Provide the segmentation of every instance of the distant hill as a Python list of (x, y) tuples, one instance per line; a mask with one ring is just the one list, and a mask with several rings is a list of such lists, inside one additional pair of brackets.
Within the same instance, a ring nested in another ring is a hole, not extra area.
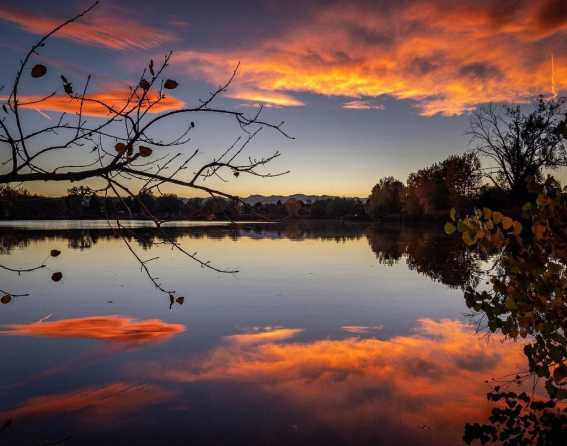
[(310, 202), (312, 203), (317, 201), (329, 199), (336, 198), (335, 196), (323, 195), (314, 195), (296, 194), (284, 196), (285, 195), (272, 195), (268, 196), (260, 195), (252, 195), (242, 200), (246, 203), (253, 206), (257, 203), (274, 204), (280, 201), (283, 203), (290, 199), (294, 199), (299, 200), (305, 203)]

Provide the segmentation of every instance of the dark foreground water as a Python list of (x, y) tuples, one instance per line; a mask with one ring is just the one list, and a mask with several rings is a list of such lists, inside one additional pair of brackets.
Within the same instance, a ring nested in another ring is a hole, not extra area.
[[(175, 228), (165, 229), (166, 238), (224, 268), (238, 267), (240, 273), (226, 274), (204, 269), (163, 242), (162, 238), (148, 229), (131, 229), (127, 239), (143, 260), (159, 257), (148, 264), (161, 283), (185, 299), (171, 303), (169, 296), (155, 289), (121, 239), (109, 230), (66, 222), (22, 229), (0, 228), (0, 264), (12, 268), (39, 266), (54, 248), (62, 255), (46, 260), (47, 267), (21, 274), (0, 270), (0, 290), (21, 295), (0, 306), (0, 445), (74, 444), (79, 445), (165, 444), (170, 445), (317, 445), (459, 445), (465, 422), (485, 422), (491, 408), (485, 398), (488, 379), (504, 377), (526, 368), (520, 345), (476, 334), (463, 299), (462, 287), (474, 283), (482, 264), (441, 233), (422, 229), (311, 225)], [(50, 280), (54, 271), (63, 273), (60, 282)]]

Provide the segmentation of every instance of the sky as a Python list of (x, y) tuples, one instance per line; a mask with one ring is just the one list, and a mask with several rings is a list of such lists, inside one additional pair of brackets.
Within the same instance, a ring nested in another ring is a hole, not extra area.
[[(102, 1), (92, 12), (55, 35), (33, 60), (48, 66), (48, 75), (40, 79), (25, 78), (20, 96), (37, 97), (54, 86), (61, 87), (60, 73), (80, 86), (91, 73), (90, 94), (109, 100), (119, 97), (135, 82), (151, 58), (159, 62), (170, 49), (174, 54), (167, 75), (180, 83), (157, 112), (192, 104), (228, 79), (239, 63), (238, 75), (217, 105), (253, 114), (263, 104), (263, 120), (277, 123), (283, 121), (293, 140), (265, 127), (247, 150), (247, 156), (265, 156), (278, 149), (283, 155), (271, 164), (271, 172), (290, 171), (287, 175), (269, 179), (241, 176), (225, 184), (210, 183), (237, 195), (306, 193), (365, 197), (380, 177), (391, 175), (405, 181), (410, 172), (471, 148), (467, 133), (471, 111), (489, 103), (529, 105), (538, 94), (561, 94), (567, 90), (567, 4), (564, 0), (366, 1), (278, 1), (274, 0), (224, 1)], [(3, 0), (0, 5), (0, 85), (10, 85), (22, 54), (44, 33), (91, 4), (87, 1)], [(198, 117), (193, 138), (180, 150), (188, 154), (198, 147), (200, 151), (193, 168), (219, 154), (242, 133), (236, 123), (221, 117)], [(69, 104), (56, 96), (39, 107), (30, 107), (23, 113), (30, 128), (56, 121), (61, 111), (69, 111)], [(53, 195), (64, 194), (69, 183), (26, 184), (32, 192)], [(178, 133), (182, 123), (175, 119), (158, 130), (164, 135)], [(189, 197), (195, 193), (173, 186), (168, 190)], [(95, 109), (86, 112), (88, 119), (96, 121), (101, 113)], [(73, 158), (63, 152), (57, 162)]]

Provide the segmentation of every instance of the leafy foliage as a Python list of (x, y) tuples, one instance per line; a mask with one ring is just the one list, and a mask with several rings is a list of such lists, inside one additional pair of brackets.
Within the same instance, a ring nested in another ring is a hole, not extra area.
[[(525, 338), (524, 352), (528, 361), (530, 372), (545, 380), (545, 390), (551, 402), (542, 409), (551, 409), (555, 403), (567, 399), (567, 198), (554, 178), (550, 177), (543, 183), (531, 181), (530, 192), (537, 196), (535, 203), (527, 202), (522, 209), (522, 215), (517, 219), (487, 208), (475, 211), (474, 215), (448, 222), (445, 229), (447, 233), (459, 233), (465, 245), (496, 256), (496, 264), (489, 281), (491, 290), (479, 290), (469, 287), (465, 292), (466, 303), (471, 308), (486, 315), (489, 329), (493, 332), (500, 332), (512, 339)], [(498, 412), (492, 422), (511, 428), (511, 424), (522, 424), (529, 432), (521, 435), (535, 435), (530, 424), (536, 416), (532, 413), (525, 419), (521, 418), (517, 408), (509, 407), (514, 413)], [(540, 418), (554, 429), (567, 429), (565, 416), (549, 421), (549, 417), (558, 417), (554, 411), (552, 416), (544, 411)], [(472, 429), (469, 425), (467, 438), (485, 439), (492, 436), (485, 430)], [(523, 442), (509, 442), (504, 444), (553, 444), (537, 437), (535, 443)], [(534, 401), (528, 407), (534, 411)]]

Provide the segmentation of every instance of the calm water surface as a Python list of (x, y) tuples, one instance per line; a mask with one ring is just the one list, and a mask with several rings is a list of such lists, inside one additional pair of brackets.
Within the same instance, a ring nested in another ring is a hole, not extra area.
[[(1, 270), (0, 289), (25, 294), (0, 307), (0, 425), (12, 423), (0, 433), (0, 444), (108, 444), (237, 444), (260, 445), (285, 444), (460, 445), (465, 422), (485, 421), (491, 409), (485, 399), (487, 378), (507, 376), (524, 366), (520, 346), (474, 333), (461, 288), (474, 281), (481, 264), (442, 234), (421, 229), (381, 228), (359, 226), (245, 225), (241, 227), (169, 227), (166, 235), (221, 267), (240, 269), (238, 274), (224, 274), (204, 269), (162, 243), (152, 230), (132, 228), (130, 242), (143, 259), (160, 258), (150, 263), (161, 282), (184, 297), (183, 303), (173, 303), (141, 273), (140, 266), (113, 232), (91, 223), (62, 222), (24, 229), (0, 228), (0, 264), (13, 268), (40, 265), (52, 249), (62, 250), (60, 257), (47, 259), (48, 267), (21, 275)], [(60, 282), (49, 279), (57, 271), (64, 273)]]

